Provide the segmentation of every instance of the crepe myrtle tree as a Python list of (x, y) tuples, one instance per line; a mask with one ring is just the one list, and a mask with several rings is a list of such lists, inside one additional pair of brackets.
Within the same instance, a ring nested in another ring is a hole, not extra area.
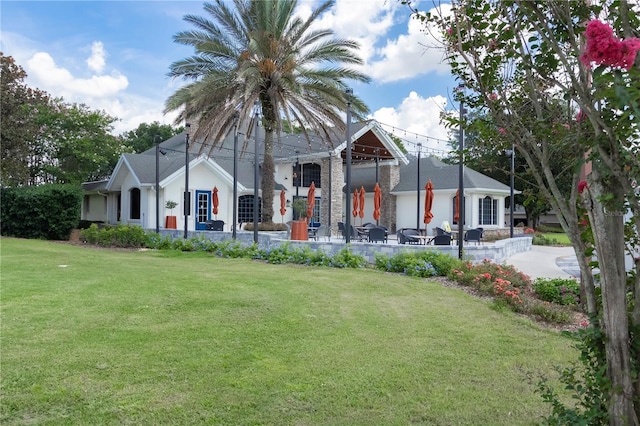
[[(318, 18), (333, 6), (333, 0), (324, 1), (304, 19), (296, 15), (297, 0), (218, 0), (203, 5), (208, 17), (188, 15), (183, 19), (197, 29), (178, 32), (174, 37), (175, 42), (194, 47), (195, 55), (171, 64), (169, 75), (193, 81), (172, 94), (166, 102), (166, 111), (180, 110), (177, 122), (197, 119), (198, 125), (192, 141), (204, 140), (200, 154), (210, 154), (234, 126), (236, 113), (240, 119), (240, 128), (246, 127), (245, 135), (250, 136), (255, 125), (251, 122), (254, 102), (258, 100), (261, 112), (261, 123), (264, 129), (264, 154), (262, 166), (262, 222), (271, 222), (274, 214), (272, 202), (274, 190), (274, 135), (280, 134), (285, 125), (300, 128), (308, 141), (311, 140), (310, 130), (330, 147), (332, 136), (345, 134), (344, 113), (347, 107), (345, 92), (349, 80), (356, 82), (369, 82), (370, 78), (352, 67), (364, 64), (357, 54), (360, 44), (351, 40), (336, 38), (332, 30), (316, 28)], [(349, 100), (354, 117), (362, 118), (369, 110), (357, 96), (351, 95)]]
[[(626, 0), (556, 1), (535, 2), (525, 1), (453, 0), (426, 13), (415, 9), (409, 1), (399, 0), (413, 9), (413, 17), (421, 20), (427, 29), (441, 34), (443, 52), (453, 74), (467, 87), (455, 95), (468, 107), (486, 113), (492, 124), (483, 127), (483, 141), (507, 149), (513, 142), (517, 154), (523, 158), (570, 239), (579, 261), (587, 311), (593, 319), (592, 325), (602, 331), (605, 359), (603, 363), (611, 391), (608, 396), (606, 417), (611, 425), (637, 424), (640, 413), (639, 351), (640, 343), (640, 260), (637, 256), (640, 226), (640, 125), (640, 59), (636, 53), (640, 49), (638, 8)], [(566, 195), (559, 189), (558, 178), (550, 166), (559, 155), (565, 162), (564, 172), (572, 181), (570, 194)], [(624, 263), (625, 249), (635, 256), (635, 273), (627, 274)], [(592, 253), (596, 255), (599, 274), (600, 299), (593, 278)], [(444, 118), (451, 126), (461, 125), (454, 115)], [(588, 218), (589, 235), (584, 234), (584, 212)], [(627, 212), (633, 213), (625, 228), (624, 218)]]

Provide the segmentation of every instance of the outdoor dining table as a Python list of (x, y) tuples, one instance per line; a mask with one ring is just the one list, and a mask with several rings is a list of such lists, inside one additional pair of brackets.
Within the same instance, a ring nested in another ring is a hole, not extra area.
[(427, 245), (431, 243), (431, 242), (435, 237), (436, 236), (422, 235), (411, 236), (419, 240), (421, 245)]

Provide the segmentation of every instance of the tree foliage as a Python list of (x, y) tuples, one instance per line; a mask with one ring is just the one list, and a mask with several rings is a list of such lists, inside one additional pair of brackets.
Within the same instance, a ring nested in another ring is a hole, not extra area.
[(124, 145), (129, 149), (136, 153), (140, 153), (145, 151), (152, 147), (157, 143), (168, 139), (180, 133), (184, 130), (183, 127), (175, 128), (169, 125), (160, 124), (157, 120), (151, 123), (141, 123), (136, 129), (123, 133), (120, 137)]
[(3, 186), (36, 185), (46, 183), (78, 183), (105, 178), (110, 174), (124, 148), (116, 137), (110, 134), (116, 119), (101, 111), (90, 110), (86, 105), (65, 103), (63, 99), (53, 99), (45, 92), (27, 87), (24, 83), (27, 74), (12, 58), (0, 55), (2, 63), (1, 84), (2, 107), (0, 144), (2, 148), (1, 178)]
[[(457, 99), (475, 110), (483, 111), (492, 120), (482, 130), (482, 137), (501, 148), (512, 141), (545, 197), (556, 212), (575, 249), (580, 265), (583, 290), (587, 300), (586, 309), (602, 333), (607, 378), (612, 390), (607, 403), (609, 424), (637, 424), (640, 413), (639, 348), (640, 304), (640, 260), (637, 255), (640, 226), (640, 143), (640, 66), (635, 51), (640, 48), (638, 8), (634, 10), (627, 0), (557, 1), (534, 2), (528, 1), (455, 0), (428, 13), (416, 12), (414, 16), (442, 32), (445, 56), (453, 72), (467, 88), (456, 94)], [(591, 261), (593, 253), (598, 257), (601, 299), (596, 292)], [(636, 257), (635, 270), (627, 277), (624, 263), (625, 247)], [(564, 173), (554, 172), (553, 163), (560, 161)], [(453, 126), (464, 125), (455, 116), (447, 120)], [(563, 180), (570, 182), (568, 195), (562, 191)], [(626, 228), (624, 222), (626, 211), (632, 213)], [(585, 31), (594, 21), (598, 31)]]
[[(262, 200), (273, 200), (275, 169), (273, 159), (274, 136), (283, 130), (285, 122), (302, 129), (305, 136), (310, 139), (310, 129), (330, 145), (332, 135), (344, 135), (345, 127), (343, 116), (349, 101), (354, 114), (358, 116), (366, 113), (368, 109), (358, 96), (345, 96), (346, 80), (368, 82), (370, 78), (348, 66), (363, 64), (356, 52), (359, 46), (357, 42), (335, 38), (332, 29), (315, 29), (313, 23), (334, 4), (332, 0), (324, 1), (305, 20), (295, 15), (298, 0), (263, 1), (259, 0), (234, 0), (233, 5), (223, 0), (203, 4), (208, 17), (188, 15), (184, 19), (196, 29), (177, 33), (173, 40), (196, 49), (194, 56), (172, 63), (169, 75), (194, 81), (175, 92), (166, 102), (166, 110), (182, 110), (177, 120), (198, 120), (198, 125), (193, 140), (204, 139), (203, 149), (209, 148), (209, 153), (235, 126), (246, 127), (245, 135), (250, 135), (254, 126), (252, 122), (254, 103), (258, 103), (262, 114), (261, 121), (265, 134), (262, 170)], [(262, 222), (272, 222), (273, 204), (266, 201), (262, 207)]]
[(27, 87), (24, 81), (27, 75), (23, 68), (15, 62), (11, 56), (4, 56), (0, 51), (0, 124), (0, 146), (2, 154), (2, 161), (0, 165), (0, 180), (2, 186), (21, 185), (27, 185), (33, 178), (30, 171), (30, 161), (32, 153), (32, 147), (29, 141), (33, 140), (38, 130), (34, 118), (39, 106), (47, 106), (50, 101), (48, 95), (44, 92)]

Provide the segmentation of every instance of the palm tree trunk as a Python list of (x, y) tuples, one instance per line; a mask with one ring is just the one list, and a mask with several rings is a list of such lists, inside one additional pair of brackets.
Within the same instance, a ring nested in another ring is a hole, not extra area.
[(264, 155), (262, 167), (262, 182), (261, 186), (262, 190), (262, 216), (261, 221), (264, 223), (272, 223), (274, 213), (273, 204), (275, 183), (274, 178), (275, 169), (273, 155), (273, 143), (274, 133), (272, 129), (267, 128), (265, 132)]

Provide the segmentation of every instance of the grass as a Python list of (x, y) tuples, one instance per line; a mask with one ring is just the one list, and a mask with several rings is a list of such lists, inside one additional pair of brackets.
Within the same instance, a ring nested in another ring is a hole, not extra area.
[(558, 244), (564, 246), (571, 246), (571, 243), (568, 236), (564, 233), (562, 232), (558, 233), (552, 232), (543, 232), (545, 233), (541, 233), (544, 237), (548, 238), (548, 239), (557, 241)]
[(0, 421), (3, 425), (26, 424), (56, 425), (61, 424), (377, 425), (427, 424), (432, 425), (535, 425), (549, 410), (525, 378), (528, 371), (552, 376), (554, 365), (565, 365), (578, 357), (569, 339), (459, 291), (427, 280), (367, 270), (331, 269), (269, 264), (239, 259), (221, 259), (202, 253), (100, 250), (48, 242), (2, 238), (0, 258), (2, 265), (1, 383)]

